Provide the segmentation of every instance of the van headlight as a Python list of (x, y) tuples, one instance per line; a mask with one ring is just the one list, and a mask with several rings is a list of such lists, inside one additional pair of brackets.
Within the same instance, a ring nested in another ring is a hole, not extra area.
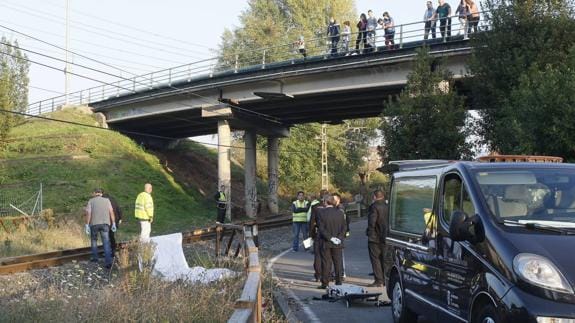
[(536, 286), (561, 292), (574, 293), (572, 288), (564, 277), (551, 261), (544, 257), (535, 254), (525, 253), (521, 253), (516, 256), (513, 261), (513, 267), (516, 274), (526, 281)]

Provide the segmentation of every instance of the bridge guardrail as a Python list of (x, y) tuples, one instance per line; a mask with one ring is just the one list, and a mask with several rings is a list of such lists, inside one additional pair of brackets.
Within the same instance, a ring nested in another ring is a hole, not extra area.
[[(140, 93), (163, 87), (170, 87), (177, 90), (183, 90), (172, 84), (177, 83), (190, 82), (194, 79), (207, 77), (211, 78), (220, 73), (238, 73), (243, 69), (257, 67), (265, 70), (271, 64), (281, 62), (301, 63), (307, 60), (299, 53), (297, 44), (293, 42), (264, 48), (249, 49), (195, 62), (129, 78), (119, 77), (118, 81), (82, 90), (32, 103), (28, 106), (27, 114), (38, 115), (55, 111), (65, 105), (82, 105), (131, 94)], [(440, 37), (425, 40), (425, 21), (420, 21), (411, 23), (396, 25), (395, 30), (394, 45), (385, 47), (386, 38), (382, 27), (375, 29), (373, 41), (374, 46), (372, 52), (396, 50), (408, 47), (418, 47), (428, 43), (448, 42), (463, 39), (463, 35), (448, 36), (447, 32), (441, 37), (441, 30), (437, 19), (435, 28)], [(361, 32), (350, 33), (349, 49), (344, 50), (344, 43), (341, 39), (341, 33), (336, 55), (332, 55), (330, 37), (322, 36), (305, 40), (307, 57), (328, 59), (345, 55), (361, 54), (368, 50), (364, 47), (357, 52), (355, 48), (355, 41)], [(450, 25), (452, 34), (463, 26), (457, 20), (457, 15), (449, 18), (457, 22)], [(478, 23), (481, 31), (490, 29), (489, 21), (481, 18)], [(273, 52), (275, 60), (268, 59)]]

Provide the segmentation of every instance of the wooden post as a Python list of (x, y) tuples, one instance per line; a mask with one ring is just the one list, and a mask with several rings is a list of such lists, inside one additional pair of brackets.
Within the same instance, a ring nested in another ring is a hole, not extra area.
[(216, 258), (219, 257), (220, 250), (221, 248), (220, 243), (221, 245), (222, 227), (220, 224), (217, 224), (216, 229), (216, 246), (215, 248)]
[(232, 229), (232, 233), (231, 234), (228, 242), (227, 245), (225, 252), (225, 256), (227, 256), (231, 247), (234, 237), (236, 233), (236, 230)]

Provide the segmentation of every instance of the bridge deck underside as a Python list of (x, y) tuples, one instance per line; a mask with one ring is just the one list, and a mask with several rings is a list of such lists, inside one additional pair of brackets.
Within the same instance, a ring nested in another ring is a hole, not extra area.
[[(233, 109), (234, 115), (230, 122), (232, 128), (246, 128), (243, 120), (251, 119), (256, 121), (260, 118), (273, 124), (289, 126), (296, 124), (316, 122), (337, 122), (347, 119), (374, 117), (381, 114), (391, 95), (398, 94), (403, 86), (388, 86), (384, 88), (372, 88), (363, 90), (341, 91), (330, 93), (303, 95), (290, 98), (263, 100), (240, 104), (238, 109)], [(202, 118), (200, 109), (191, 109), (145, 117), (113, 122), (112, 127), (121, 131), (127, 131), (143, 133), (173, 138), (180, 138), (217, 133), (217, 118), (210, 119)]]

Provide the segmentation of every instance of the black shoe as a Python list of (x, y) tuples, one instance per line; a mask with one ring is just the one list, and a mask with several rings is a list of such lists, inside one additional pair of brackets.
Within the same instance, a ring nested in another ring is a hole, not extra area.
[(378, 282), (376, 281), (368, 285), (366, 286), (368, 287), (383, 287), (384, 284), (382, 282)]
[(367, 275), (371, 276), (374, 276), (374, 272), (372, 272)]
[(98, 261), (98, 259), (90, 259), (90, 262), (95, 263), (99, 262)]
[(106, 265), (105, 266), (106, 269), (111, 269), (112, 268), (112, 264), (108, 264)]
[(318, 289), (327, 289), (328, 286), (326, 285), (322, 285), (324, 284), (321, 285), (315, 288)]
[(335, 285), (339, 285), (337, 286), (342, 285), (342, 283), (340, 280), (339, 282), (335, 282)]

